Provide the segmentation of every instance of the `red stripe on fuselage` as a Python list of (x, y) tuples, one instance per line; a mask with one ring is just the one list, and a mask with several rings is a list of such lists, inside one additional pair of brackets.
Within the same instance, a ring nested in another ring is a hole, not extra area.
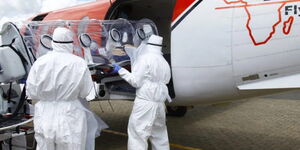
[(180, 16), (195, 0), (177, 0), (174, 10), (173, 15), (172, 21), (175, 21), (179, 15)]

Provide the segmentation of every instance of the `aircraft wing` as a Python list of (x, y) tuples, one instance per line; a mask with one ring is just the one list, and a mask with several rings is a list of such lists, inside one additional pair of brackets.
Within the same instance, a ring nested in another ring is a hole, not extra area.
[(285, 89), (300, 88), (300, 74), (296, 74), (292, 75), (286, 76), (262, 81), (254, 82), (246, 84), (239, 85), (238, 88), (240, 90), (251, 90), (276, 89)]

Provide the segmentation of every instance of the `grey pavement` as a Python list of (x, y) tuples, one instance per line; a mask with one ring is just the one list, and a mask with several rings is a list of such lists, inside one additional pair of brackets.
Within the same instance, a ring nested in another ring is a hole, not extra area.
[[(282, 99), (275, 96), (271, 97), (257, 98), (249, 99), (236, 102), (216, 105), (202, 106), (198, 106), (188, 111), (186, 116), (180, 118), (174, 117), (167, 117), (167, 123), (170, 141), (172, 144), (171, 150), (228, 150), (300, 150), (300, 102), (297, 98), (289, 99)], [(128, 120), (132, 106), (132, 102), (124, 101), (112, 101), (113, 111), (107, 101), (102, 102), (92, 102), (90, 107), (110, 125), (109, 131), (114, 131), (114, 133), (103, 132), (101, 136), (96, 139), (96, 150), (126, 150), (127, 141), (127, 137), (117, 133), (126, 133)], [(102, 113), (99, 104), (104, 108)]]

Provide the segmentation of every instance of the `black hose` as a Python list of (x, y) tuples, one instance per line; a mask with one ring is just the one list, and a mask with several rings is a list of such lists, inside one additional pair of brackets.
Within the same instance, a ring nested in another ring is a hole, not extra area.
[[(7, 99), (9, 105), (11, 102), (11, 93), (12, 87), (12, 83), (10, 82), (8, 94), (8, 98)], [(8, 107), (8, 113), (11, 113), (11, 109), (12, 108)]]
[(22, 36), (21, 35), (20, 31), (14, 23), (10, 22), (11, 25), (13, 25), (13, 27), (17, 30), (19, 35), (20, 35), (23, 45), (26, 50), (26, 53), (28, 58), (30, 62), (27, 63), (30, 63), (32, 66), (33, 64), (33, 63), (30, 56), (28, 52), (28, 49), (26, 45)]

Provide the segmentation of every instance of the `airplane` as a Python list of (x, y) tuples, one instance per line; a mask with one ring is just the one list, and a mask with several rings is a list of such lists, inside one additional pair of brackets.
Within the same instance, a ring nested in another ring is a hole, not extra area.
[[(213, 104), (285, 91), (300, 88), (300, 30), (299, 26), (300, 6), (300, 0), (125, 0), (98, 0), (98, 1), (67, 8), (39, 14), (29, 19), (29, 21), (39, 21), (44, 22), (54, 20), (77, 20), (81, 21), (93, 19), (98, 20), (112, 20), (120, 18), (131, 20), (139, 20), (145, 18), (152, 20), (156, 25), (159, 35), (163, 37), (165, 46), (163, 52), (166, 59), (170, 63), (172, 72), (172, 79), (169, 84), (169, 93), (174, 101), (168, 105), (168, 109), (173, 115), (182, 116), (186, 113), (187, 106), (191, 106), (203, 104)], [(108, 82), (100, 83), (100, 99), (131, 99), (135, 96), (111, 92), (107, 86)]]

